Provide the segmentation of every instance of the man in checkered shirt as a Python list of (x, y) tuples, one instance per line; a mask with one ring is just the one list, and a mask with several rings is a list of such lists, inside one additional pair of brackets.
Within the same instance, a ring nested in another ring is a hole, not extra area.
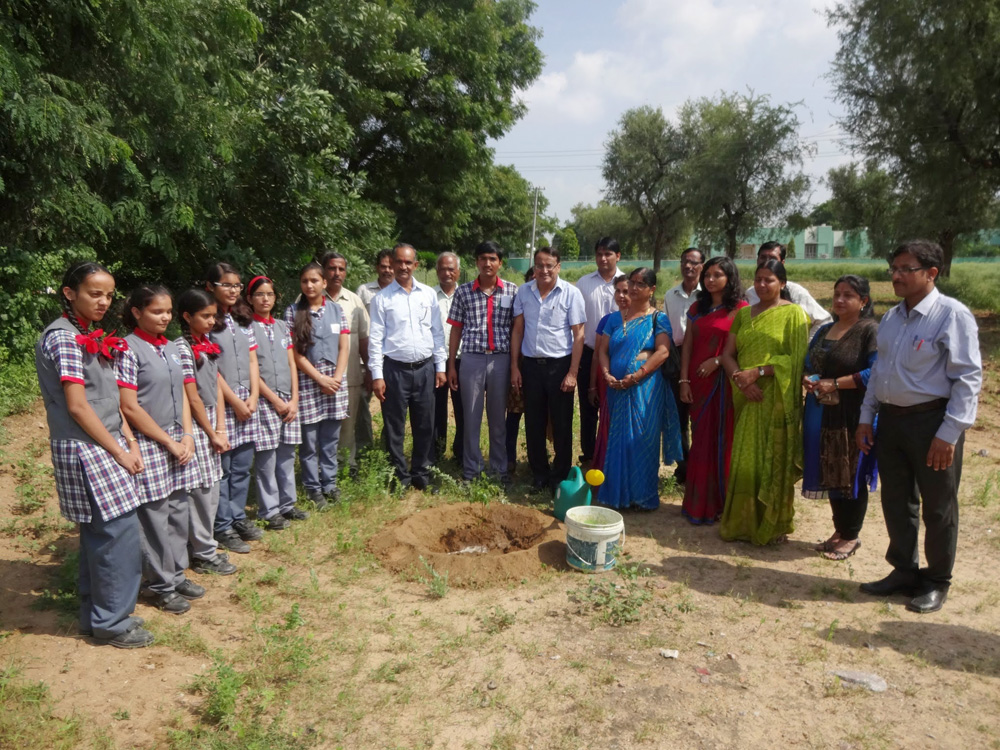
[[(462, 477), (468, 481), (475, 478), (485, 469), (479, 440), (485, 398), (489, 435), (489, 474), (496, 479), (507, 482), (506, 421), (506, 406), (510, 382), (510, 338), (513, 320), (513, 302), (518, 288), (515, 284), (502, 280), (498, 275), (502, 261), (502, 250), (494, 241), (484, 241), (476, 247), (475, 254), (478, 276), (474, 281), (461, 285), (455, 292), (447, 322), (452, 326), (449, 339), (448, 380), (451, 390), (461, 390), (464, 421)], [(461, 343), (462, 364), (460, 369), (456, 367), (456, 358)]]

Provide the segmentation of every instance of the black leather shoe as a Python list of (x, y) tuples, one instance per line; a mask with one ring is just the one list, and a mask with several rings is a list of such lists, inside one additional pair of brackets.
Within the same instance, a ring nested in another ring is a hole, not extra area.
[(925, 614), (937, 611), (941, 609), (947, 598), (948, 587), (934, 588), (914, 598), (905, 605), (907, 610), (921, 614)]
[(916, 576), (895, 569), (886, 577), (880, 580), (868, 583), (862, 583), (859, 588), (864, 593), (879, 597), (885, 597), (897, 594), (904, 594), (908, 596), (913, 596), (917, 581)]

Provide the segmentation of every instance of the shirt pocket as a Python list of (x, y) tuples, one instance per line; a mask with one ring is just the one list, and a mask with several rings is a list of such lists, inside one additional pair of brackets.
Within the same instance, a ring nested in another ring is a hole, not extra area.
[(569, 301), (557, 300), (550, 306), (544, 307), (540, 318), (542, 324), (546, 327), (555, 330), (560, 330), (567, 327), (569, 311)]

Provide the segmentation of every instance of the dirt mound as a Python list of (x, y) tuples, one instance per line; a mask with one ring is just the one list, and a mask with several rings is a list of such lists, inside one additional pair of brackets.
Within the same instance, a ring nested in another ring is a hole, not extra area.
[(534, 509), (502, 504), (487, 505), (462, 503), (427, 509), (391, 523), (369, 541), (368, 549), (383, 561), (386, 568), (395, 572), (422, 569), (418, 558), (422, 557), (440, 573), (447, 572), (449, 583), (461, 586), (485, 586), (537, 576), (545, 567), (565, 568), (565, 527), (553, 518)]

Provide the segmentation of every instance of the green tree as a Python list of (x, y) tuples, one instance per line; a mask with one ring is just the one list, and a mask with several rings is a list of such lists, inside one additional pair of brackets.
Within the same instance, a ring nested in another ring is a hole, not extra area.
[(643, 232), (650, 241), (654, 270), (658, 271), (666, 250), (683, 232), (686, 201), (683, 173), (687, 150), (680, 133), (664, 116), (661, 110), (645, 106), (629, 110), (621, 117), (618, 128), (609, 135), (602, 170), (606, 185), (606, 194), (611, 202), (626, 206), (639, 219)]
[(723, 94), (717, 99), (703, 99), (685, 102), (680, 111), (680, 131), (691, 152), (685, 166), (689, 210), (699, 236), (713, 243), (724, 244), (728, 257), (735, 257), (741, 240), (763, 226), (784, 224), (787, 216), (802, 211), (810, 180), (801, 170), (806, 149), (798, 137), (799, 120), (792, 105), (771, 105), (769, 97), (750, 94)]
[(586, 257), (592, 257), (598, 240), (610, 236), (618, 241), (624, 257), (630, 258), (641, 257), (653, 257), (643, 234), (640, 220), (624, 206), (611, 204), (603, 200), (592, 206), (578, 203), (570, 210), (573, 218), (570, 224), (578, 238), (582, 254)]
[(841, 123), (856, 150), (888, 171), (910, 205), (901, 215), (900, 227), (907, 235), (931, 233), (945, 250), (945, 275), (949, 272), (956, 237), (984, 227), (991, 217), (991, 205), (1000, 185), (1000, 101), (996, 94), (1000, 80), (1000, 17), (996, 3), (961, 0), (945, 4), (922, 0), (852, 0), (838, 4), (828, 14), (829, 23), (837, 26), (840, 44), (831, 73), (837, 99), (847, 111)]
[(903, 213), (913, 210), (902, 207), (908, 200), (897, 188), (894, 177), (871, 162), (862, 165), (854, 163), (834, 168), (829, 171), (826, 180), (832, 192), (831, 200), (840, 223), (838, 228), (846, 231), (848, 242), (857, 244), (861, 230), (867, 231), (873, 257), (887, 257), (897, 242), (900, 233), (899, 224)]
[(561, 229), (557, 230), (553, 237), (553, 246), (557, 247), (560, 251), (562, 258), (566, 260), (577, 260), (580, 256), (581, 247), (576, 234), (572, 226), (567, 225)]
[(794, 236), (789, 241), (786, 246), (786, 257), (794, 259), (796, 256), (796, 246)]
[[(470, 193), (468, 197), (468, 218), (454, 247), (464, 254), (469, 254), (479, 242), (489, 239), (497, 241), (508, 255), (521, 256), (530, 242), (535, 208), (535, 188), (512, 166), (493, 166), (485, 179), (479, 178), (470, 181)], [(543, 192), (538, 191), (538, 232), (555, 230), (555, 220), (546, 215), (549, 203)]]

